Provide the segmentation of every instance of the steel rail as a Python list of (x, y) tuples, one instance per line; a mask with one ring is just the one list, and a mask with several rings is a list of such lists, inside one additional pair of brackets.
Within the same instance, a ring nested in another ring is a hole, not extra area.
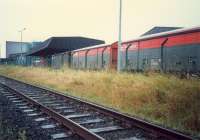
[(83, 100), (79, 98), (68, 95), (64, 95), (64, 93), (56, 91), (56, 90), (31, 84), (32, 83), (26, 83), (22, 81), (5, 76), (0, 75), (0, 77), (3, 77), (23, 84), (44, 90), (49, 92), (49, 94), (60, 97), (64, 99), (70, 99), (89, 106), (93, 109), (106, 115), (108, 115), (116, 119), (126, 123), (129, 127), (131, 126), (140, 128), (155, 135), (157, 138), (162, 137), (169, 138), (167, 139), (174, 140), (193, 140), (194, 138), (190, 136), (188, 136), (180, 132), (166, 128), (160, 126), (143, 120), (138, 118), (126, 115), (100, 105)]
[(45, 106), (31, 98), (16, 90), (4, 84), (0, 83), (1, 85), (5, 87), (9, 90), (13, 92), (18, 96), (23, 98), (24, 99), (29, 103), (30, 103), (38, 108), (43, 112), (48, 115), (53, 119), (54, 119), (60, 123), (62, 125), (66, 127), (83, 138), (87, 140), (104, 140), (103, 138), (99, 136), (92, 132), (91, 132), (87, 129), (83, 127), (77, 123), (74, 122), (60, 114)]

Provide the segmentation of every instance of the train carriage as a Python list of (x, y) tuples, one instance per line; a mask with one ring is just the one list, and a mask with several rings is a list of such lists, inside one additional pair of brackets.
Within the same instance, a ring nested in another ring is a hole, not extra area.
[(141, 38), (130, 41), (124, 42), (123, 41), (122, 46), (121, 63), (122, 61), (121, 67), (123, 70), (140, 71), (152, 70), (156, 71), (177, 72), (183, 72), (196, 73), (200, 72), (200, 28), (192, 28), (190, 29), (179, 29), (174, 31), (166, 32), (148, 36), (141, 37)]
[[(167, 31), (159, 33), (155, 33), (150, 35), (145, 33), (145, 35), (133, 40), (122, 42), (121, 54), (120, 57), (121, 64), (120, 66), (122, 71), (156, 71), (186, 73), (200, 73), (200, 27), (192, 27), (194, 28), (175, 29), (171, 31)], [(63, 43), (63, 49), (59, 51), (57, 49), (58, 44), (60, 44), (60, 38), (50, 38), (46, 43), (43, 43), (47, 45), (46, 48), (50, 47), (57, 48), (54, 50), (48, 49), (45, 51), (42, 49), (33, 53), (34, 55), (29, 57), (29, 55), (24, 58), (24, 64), (28, 65), (41, 66), (50, 66), (54, 68), (60, 68), (65, 65), (66, 66), (70, 66), (75, 69), (90, 69), (94, 70), (107, 69), (116, 69), (118, 61), (118, 42), (114, 42), (113, 44), (92, 46), (85, 48), (75, 49), (84, 46), (90, 45), (92, 44), (83, 44), (78, 41), (71, 44), (71, 48), (68, 50), (65, 48), (67, 43)], [(14, 64), (19, 64), (18, 57), (14, 59), (8, 59), (3, 63)], [(72, 39), (66, 38), (61, 38), (63, 41), (67, 42)], [(77, 48), (77, 42), (80, 46)], [(64, 52), (65, 49), (68, 52)], [(32, 56), (37, 55), (34, 57)]]
[(72, 62), (71, 67), (75, 69), (76, 69), (80, 68), (78, 66), (79, 62), (78, 58), (79, 60), (78, 52), (72, 52)]
[(69, 52), (63, 52), (65, 53), (61, 53), (53, 55), (52, 56), (51, 58), (52, 62), (51, 67), (55, 69), (58, 69), (64, 66), (66, 67), (70, 67), (71, 59), (71, 53)]
[(110, 45), (101, 45), (85, 48), (73, 51), (72, 54), (72, 66), (73, 68), (84, 69), (94, 69), (92, 70), (103, 69), (116, 68), (117, 62), (117, 48), (116, 43), (114, 43)]

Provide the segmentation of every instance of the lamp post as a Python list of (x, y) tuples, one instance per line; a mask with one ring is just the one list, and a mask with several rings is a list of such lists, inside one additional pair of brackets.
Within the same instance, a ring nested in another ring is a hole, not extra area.
[(119, 0), (119, 32), (118, 47), (118, 60), (117, 69), (119, 73), (121, 70), (121, 55), (122, 41), (121, 37), (122, 27), (122, 0)]
[(23, 49), (22, 51), (23, 43), (23, 32), (24, 30), (25, 32), (26, 28), (22, 28), (24, 29), (19, 30), (21, 37), (21, 44), (20, 42), (21, 48), (21, 52), (20, 59), (20, 63), (22, 63), (22, 55), (23, 51), (22, 53)]

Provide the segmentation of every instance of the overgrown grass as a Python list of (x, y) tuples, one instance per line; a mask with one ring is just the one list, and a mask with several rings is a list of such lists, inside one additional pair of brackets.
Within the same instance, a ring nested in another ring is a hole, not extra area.
[(135, 115), (154, 122), (160, 124), (186, 132), (197, 135), (200, 135), (200, 81), (193, 79), (188, 80), (179, 78), (175, 76), (155, 73), (138, 74), (122, 73), (103, 71), (80, 71), (67, 69), (55, 70), (44, 68), (21, 67), (13, 66), (0, 66), (0, 74), (2, 74), (33, 83), (57, 89), (57, 90), (95, 102), (119, 110), (124, 113), (127, 113), (131, 115)]

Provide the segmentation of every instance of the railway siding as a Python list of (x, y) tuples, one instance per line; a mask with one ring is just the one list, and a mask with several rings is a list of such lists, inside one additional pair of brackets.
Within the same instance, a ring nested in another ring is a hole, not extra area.
[(20, 139), (27, 140), (36, 140), (34, 139), (41, 140), (50, 140), (51, 138), (50, 134), (53, 133), (52, 130), (46, 129), (42, 129), (40, 126), (44, 123), (52, 123), (56, 122), (52, 120), (40, 121), (36, 121), (35, 118), (39, 117), (37, 116), (43, 117), (41, 116), (46, 117), (45, 114), (43, 114), (36, 108), (24, 102), (19, 98), (11, 92), (4, 87), (5, 86), (0, 85), (0, 95), (1, 101), (0, 99), (1, 107), (2, 111), (1, 116), (4, 122), (7, 122), (2, 125), (3, 129), (3, 132), (0, 139), (17, 139), (22, 140)]

